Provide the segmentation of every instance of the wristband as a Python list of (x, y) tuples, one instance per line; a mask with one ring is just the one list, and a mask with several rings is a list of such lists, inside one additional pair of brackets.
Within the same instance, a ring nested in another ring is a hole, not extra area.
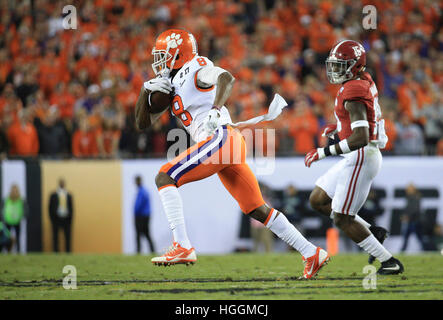
[(347, 142), (347, 139), (345, 139), (339, 142), (339, 144), (340, 148), (343, 154), (344, 153), (349, 153), (351, 151)]
[(333, 144), (329, 146), (329, 148), (330, 154), (335, 156), (336, 154), (337, 156), (337, 152), (336, 149), (335, 144)]
[[(330, 145), (330, 146), (322, 148), (322, 150), (324, 154), (326, 157), (328, 156), (335, 155), (333, 156), (337, 155), (337, 154), (336, 150), (335, 145)], [(320, 158), (320, 153), (319, 156)]]
[(351, 123), (351, 128), (352, 130), (357, 127), (368, 127), (369, 129), (369, 125), (368, 121), (364, 120), (358, 120)]
[(320, 160), (326, 157), (327, 156), (325, 151), (324, 148), (317, 148), (317, 153), (319, 157), (319, 161)]

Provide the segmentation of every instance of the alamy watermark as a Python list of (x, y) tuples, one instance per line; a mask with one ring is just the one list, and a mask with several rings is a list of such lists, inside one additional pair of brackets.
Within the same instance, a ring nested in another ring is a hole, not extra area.
[(269, 175), (273, 174), (275, 167), (275, 152), (276, 140), (275, 129), (255, 129), (245, 128), (239, 131), (241, 137), (226, 128), (219, 128), (208, 141), (198, 146), (194, 146), (195, 150), (191, 150), (185, 155), (182, 154), (191, 147), (188, 142), (186, 130), (177, 128), (169, 131), (167, 136), (167, 140), (174, 143), (168, 148), (167, 155), (168, 161), (171, 161), (179, 155), (182, 155), (177, 168), (178, 172), (182, 166), (198, 165), (239, 164), (244, 163), (248, 158), (248, 163), (255, 169), (255, 173), (259, 176)]
[(63, 274), (67, 274), (63, 279), (63, 288), (66, 290), (77, 289), (77, 271), (75, 266), (71, 265), (65, 265), (63, 269)]
[(63, 18), (62, 25), (63, 23), (63, 28), (67, 30), (70, 29), (77, 29), (77, 11), (75, 6), (71, 5), (67, 5), (63, 7), (62, 12), (64, 14), (68, 14)]
[(373, 5), (366, 5), (365, 7), (364, 5), (362, 12), (364, 15), (362, 22), (362, 25), (365, 30), (373, 30), (377, 29), (377, 10), (375, 6)]
[(367, 274), (368, 275), (364, 277), (362, 281), (362, 285), (364, 289), (369, 290), (375, 290), (377, 287), (377, 275), (375, 266), (371, 265), (366, 265), (363, 269), (363, 274)]

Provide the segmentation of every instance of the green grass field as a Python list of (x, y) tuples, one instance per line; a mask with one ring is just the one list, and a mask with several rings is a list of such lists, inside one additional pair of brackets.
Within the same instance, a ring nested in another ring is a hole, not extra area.
[[(275, 299), (443, 299), (443, 256), (437, 254), (410, 256), (399, 256), (405, 267), (405, 273), (397, 276), (378, 276), (376, 290), (363, 289), (362, 282), (364, 277), (363, 268), (367, 263), (367, 255), (341, 255), (333, 257), (331, 261), (321, 272), (316, 280), (298, 280), (303, 268), (299, 254), (294, 253), (286, 254), (237, 254), (221, 256), (200, 256), (198, 262), (193, 266), (156, 267), (150, 264), (148, 256), (101, 255), (52, 255), (40, 254), (0, 256), (0, 299), (171, 299), (213, 299), (217, 300), (226, 299), (262, 299), (266, 300)], [(65, 275), (62, 271), (65, 265), (75, 265), (77, 272), (77, 290), (63, 290), (62, 280)]]

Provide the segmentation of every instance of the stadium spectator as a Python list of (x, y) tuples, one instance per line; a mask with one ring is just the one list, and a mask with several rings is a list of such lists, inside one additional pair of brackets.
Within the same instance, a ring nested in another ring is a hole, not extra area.
[(103, 124), (102, 128), (98, 128), (96, 131), (96, 137), (99, 154), (101, 157), (110, 158), (117, 156), (118, 149), (121, 132), (113, 121), (109, 119), (103, 120)]
[(40, 154), (44, 156), (56, 157), (67, 153), (68, 149), (68, 134), (64, 125), (61, 121), (59, 117), (59, 112), (57, 106), (51, 106), (46, 114), (43, 119), (37, 118), (35, 120), (35, 126), (37, 129), (38, 134), (40, 143)]
[(3, 127), (1, 119), (0, 120), (0, 160), (4, 160), (7, 156), (8, 151), (9, 147), (8, 144), (8, 140), (5, 132), (4, 131), (4, 127)]
[(411, 182), (406, 188), (406, 197), (407, 203), (402, 216), (402, 222), (403, 244), (401, 250), (402, 252), (406, 251), (408, 244), (409, 236), (413, 233), (415, 233), (423, 248), (423, 240), (421, 226), (421, 197), (420, 193)]
[[(18, 83), (14, 84), (17, 86), (16, 91), (17, 96), (19, 97), (23, 105), (23, 106), (27, 106), (28, 98), (37, 91), (39, 90), (39, 87), (34, 74), (31, 70), (26, 71), (23, 76), (23, 81), (17, 81)], [(21, 83), (18, 85), (16, 84)]]
[(388, 138), (388, 142), (383, 150), (384, 153), (388, 153), (390, 154), (393, 152), (394, 148), (397, 138), (397, 129), (395, 123), (395, 111), (387, 109), (384, 113), (385, 127), (385, 131)]
[(74, 213), (73, 204), (73, 196), (69, 193), (65, 187), (65, 182), (63, 178), (58, 181), (58, 186), (57, 190), (51, 193), (49, 201), (49, 215), (52, 226), (52, 230), (53, 248), (54, 252), (59, 252), (59, 229), (63, 229), (62, 230), (64, 234), (65, 244), (65, 249), (67, 253), (71, 252), (71, 248), (72, 222)]
[(142, 180), (141, 176), (136, 176), (135, 181), (137, 188), (137, 193), (134, 205), (134, 211), (133, 209), (135, 223), (136, 237), (136, 243), (137, 253), (141, 253), (141, 243), (140, 241), (142, 236), (146, 237), (151, 253), (155, 253), (154, 245), (150, 235), (150, 225), (151, 207), (149, 194), (142, 184)]
[(75, 97), (72, 92), (73, 88), (72, 84), (69, 89), (66, 86), (63, 82), (57, 85), (55, 91), (51, 96), (49, 100), (50, 105), (54, 105), (58, 108), (61, 119), (71, 119), (73, 116), (73, 112), (75, 101)]
[(291, 134), (295, 141), (294, 147), (294, 151), (298, 154), (304, 154), (308, 152), (315, 147), (315, 137), (317, 133), (318, 129), (318, 122), (311, 109), (309, 108), (307, 99), (303, 97), (300, 97), (295, 104), (294, 115), (292, 119), (290, 128)]
[(94, 131), (90, 129), (89, 120), (84, 116), (79, 122), (79, 127), (73, 135), (72, 142), (72, 153), (75, 157), (79, 158), (92, 157), (96, 157), (98, 154), (97, 141), (96, 136)]
[(440, 92), (437, 93), (438, 98), (436, 100), (434, 104), (429, 105), (425, 106), (420, 110), (419, 115), (424, 117), (425, 119), (424, 131), (426, 144), (427, 154), (431, 155), (436, 153), (435, 149), (438, 142), (441, 137), (443, 137), (443, 94)]
[[(300, 97), (307, 97), (307, 104), (313, 115), (308, 117), (309, 129), (305, 128), (299, 134), (289, 129), (297, 117), (283, 115), (279, 122), (277, 154), (298, 154), (312, 144), (321, 145), (320, 131), (330, 117), (337, 89), (326, 80), (324, 59), (334, 42), (347, 38), (359, 40), (368, 52), (368, 70), (376, 80), (384, 118), (388, 108), (383, 100), (388, 99), (392, 105), (392, 120), (407, 115), (426, 139), (426, 154), (433, 154), (437, 150), (433, 146), (440, 137), (434, 121), (428, 122), (431, 110), (441, 104), (437, 95), (443, 82), (443, 39), (440, 32), (443, 3), (421, 0), (390, 3), (374, 0), (371, 4), (383, 9), (377, 20), (377, 30), (368, 32), (361, 27), (361, 12), (364, 2), (341, 1), (332, 5), (331, 0), (307, 1), (228, 1), (215, 3), (208, 0), (182, 2), (146, 0), (139, 2), (85, 1), (77, 4), (79, 22), (77, 31), (65, 30), (61, 27), (61, 4), (47, 0), (39, 0), (37, 7), (14, 2), (0, 8), (2, 18), (0, 38), (0, 116), (5, 132), (15, 123), (22, 108), (30, 108), (40, 119), (45, 105), (57, 105), (68, 132), (79, 127), (80, 115), (86, 112), (92, 130), (103, 133), (110, 128), (103, 128), (103, 119), (109, 118), (108, 99), (112, 110), (118, 108), (117, 128), (124, 135), (119, 151), (112, 150), (112, 156), (130, 153), (137, 155), (151, 153), (153, 149), (128, 147), (127, 133), (135, 131), (133, 121), (127, 121), (142, 83), (153, 76), (150, 65), (152, 58), (150, 52), (156, 36), (169, 25), (185, 28), (195, 34), (199, 45), (199, 53), (209, 57), (215, 64), (231, 71), (237, 80), (228, 104), (234, 122), (263, 113), (275, 92), (281, 93), (292, 110)], [(165, 144), (158, 141), (172, 128), (181, 126), (166, 113), (154, 131), (155, 137), (146, 139), (146, 145), (157, 145), (154, 156), (166, 153)], [(390, 137), (386, 152), (394, 154), (403, 154), (402, 138), (399, 137), (398, 153), (393, 124), (387, 121), (387, 130)], [(70, 139), (66, 139), (64, 150), (71, 151)], [(303, 136), (307, 137), (306, 145), (300, 146)], [(14, 156), (14, 145), (8, 155)]]
[(26, 157), (31, 156), (37, 156), (39, 149), (39, 141), (36, 128), (35, 128), (30, 119), (31, 117), (30, 110), (23, 109), (18, 112), (18, 121), (15, 121), (9, 128), (7, 133), (9, 146), (9, 154), (13, 156), (22, 156)]
[(397, 137), (395, 146), (396, 154), (401, 155), (422, 155), (424, 152), (424, 148), (425, 146), (423, 133), (420, 128), (417, 124), (411, 122), (409, 116), (406, 114), (402, 114), (400, 121), (396, 125)]
[(12, 184), (10, 191), (9, 196), (4, 199), (0, 207), (1, 208), (2, 220), (4, 222), (4, 226), (8, 229), (8, 231), (14, 230), (14, 236), (16, 247), (16, 252), (20, 252), (20, 240), (21, 222), (25, 219), (28, 214), (28, 207), (25, 199), (21, 198), (20, 191), (18, 185)]

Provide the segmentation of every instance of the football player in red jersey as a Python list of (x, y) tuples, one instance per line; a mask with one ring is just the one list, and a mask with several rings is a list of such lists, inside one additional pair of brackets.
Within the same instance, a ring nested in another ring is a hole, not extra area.
[(334, 84), (341, 84), (335, 100), (334, 114), (338, 123), (328, 126), (322, 134), (331, 138), (337, 133), (341, 142), (312, 150), (305, 156), (305, 166), (310, 167), (313, 162), (321, 160), (328, 156), (339, 155), (345, 157), (332, 167), (316, 181), (316, 186), (310, 196), (310, 204), (316, 210), (333, 218), (335, 224), (349, 237), (363, 249), (370, 254), (370, 264), (376, 257), (381, 263), (378, 274), (398, 274), (404, 271), (403, 265), (386, 250), (381, 243), (387, 235), (387, 231), (382, 228), (370, 225), (357, 215), (366, 200), (373, 180), (379, 171), (382, 163), (382, 157), (379, 148), (383, 148), (388, 140), (384, 130), (384, 122), (381, 118), (381, 111), (378, 102), (378, 94), (376, 86), (370, 75), (364, 71), (366, 63), (366, 55), (365, 50), (361, 44), (352, 40), (344, 40), (334, 46), (326, 60), (326, 70), (329, 81)]

